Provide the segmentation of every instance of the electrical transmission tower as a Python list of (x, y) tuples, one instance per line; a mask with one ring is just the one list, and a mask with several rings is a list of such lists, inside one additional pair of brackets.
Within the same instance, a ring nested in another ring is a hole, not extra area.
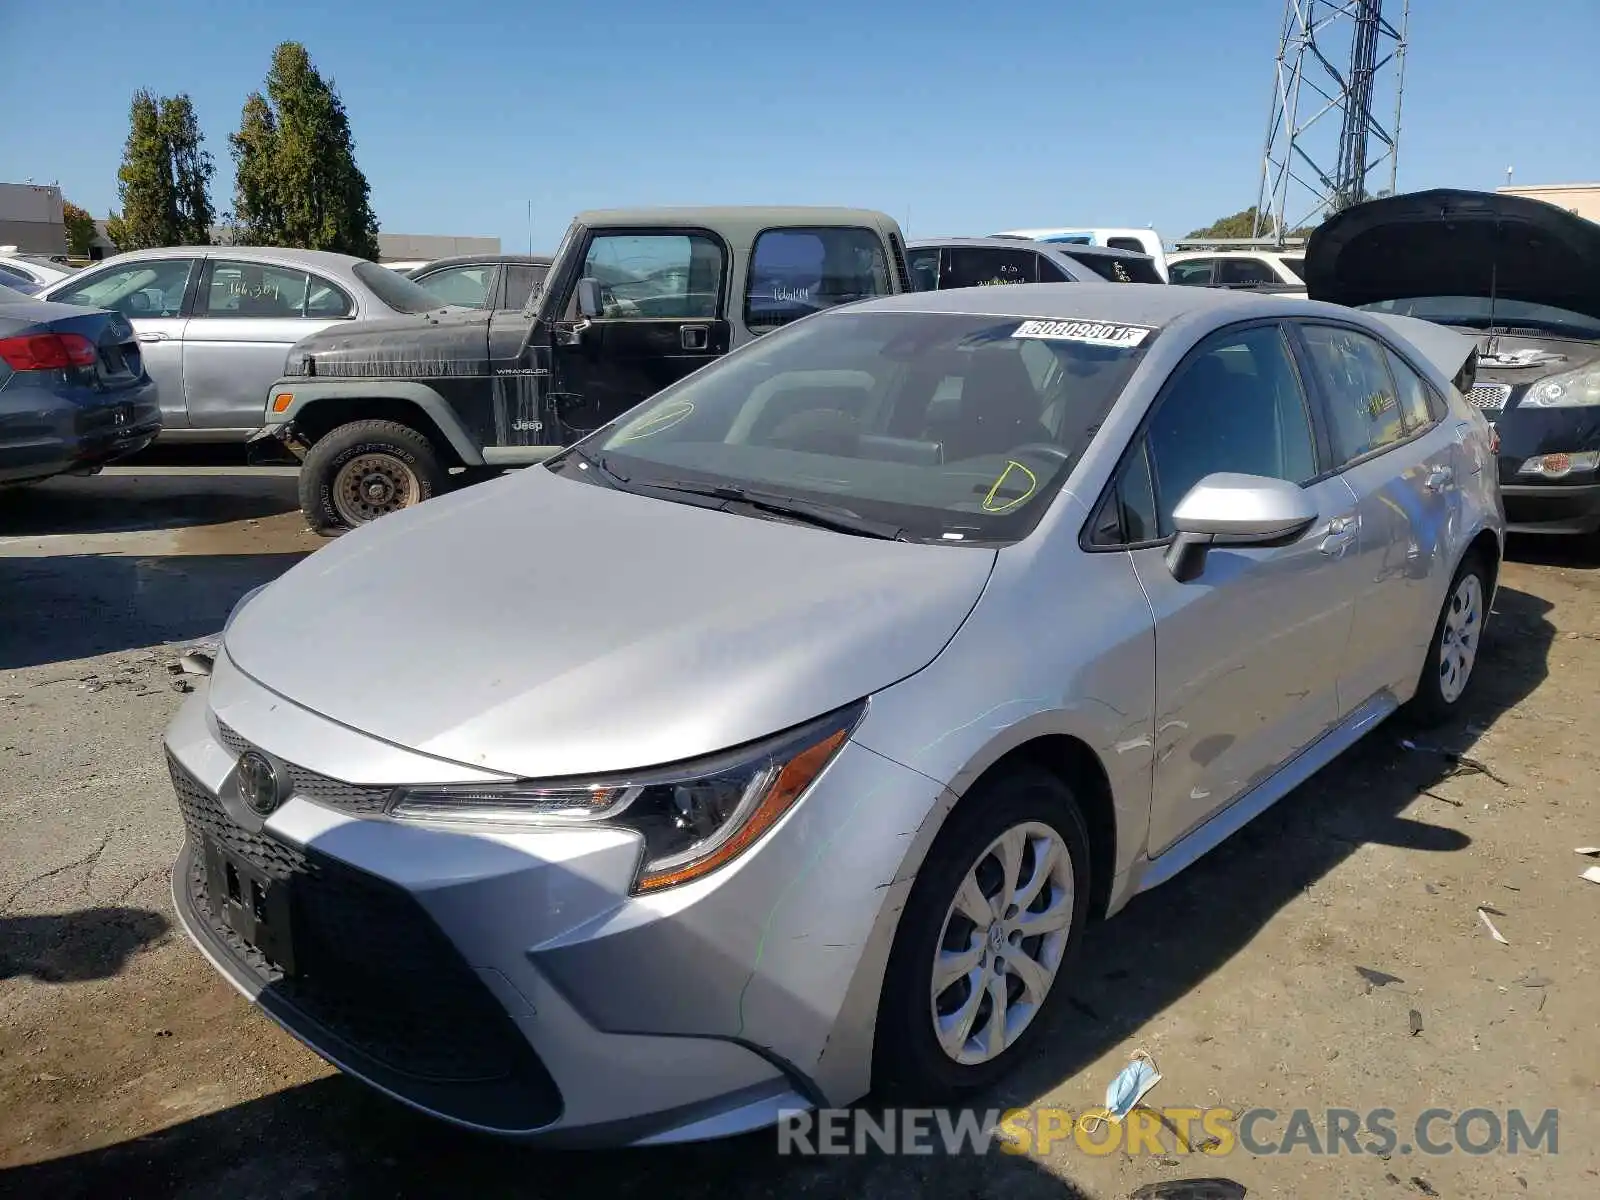
[[(1276, 62), (1271, 112), (1264, 149), (1253, 237), (1279, 237), (1367, 198), (1372, 174), (1387, 163), (1386, 191), (1393, 192), (1396, 182), (1409, 0), (1398, 0), (1401, 13), (1398, 25), (1384, 17), (1382, 0), (1287, 0)], [(1375, 114), (1392, 95), (1394, 120), (1387, 127)]]

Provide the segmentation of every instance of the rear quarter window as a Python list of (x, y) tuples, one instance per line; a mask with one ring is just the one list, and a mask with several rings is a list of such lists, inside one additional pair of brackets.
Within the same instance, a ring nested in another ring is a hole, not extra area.
[(874, 230), (855, 227), (792, 227), (767, 230), (758, 235), (752, 248), (744, 299), (744, 323), (755, 332), (778, 328), (800, 318), (837, 305), (892, 293), (891, 268), (883, 242)]

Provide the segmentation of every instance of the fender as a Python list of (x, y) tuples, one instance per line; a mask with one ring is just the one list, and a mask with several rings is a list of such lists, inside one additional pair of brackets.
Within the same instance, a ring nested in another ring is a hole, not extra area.
[[(319, 380), (313, 377), (286, 377), (278, 379), (271, 387), (265, 415), (266, 425), (251, 438), (277, 437), (312, 405), (331, 400), (394, 400), (414, 405), (431, 418), (465, 466), (484, 466), (483, 450), (470, 436), (451, 407), (427, 384), (411, 381), (383, 379), (355, 379)], [(275, 410), (277, 400), (286, 395), (291, 398), (281, 410)]]

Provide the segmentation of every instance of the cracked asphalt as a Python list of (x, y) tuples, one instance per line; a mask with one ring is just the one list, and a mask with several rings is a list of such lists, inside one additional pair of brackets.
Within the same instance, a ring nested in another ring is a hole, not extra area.
[[(1593, 1018), (1600, 887), (1582, 880), (1574, 847), (1599, 845), (1595, 698), (1600, 669), (1600, 568), (1580, 551), (1551, 545), (1515, 546), (1486, 640), (1472, 712), (1409, 751), (1387, 726), (1197, 866), (1090, 934), (1059, 1017), (1037, 1054), (978, 1109), (1047, 1103), (1079, 1112), (1100, 1102), (1107, 1082), (1135, 1049), (1149, 1049), (1164, 1075), (1149, 1105), (1395, 1110), (1404, 1123), (1427, 1108), (1560, 1110), (1559, 1153), (1320, 1156), (1312, 1154), (1087, 1153), (1067, 1139), (1022, 1155), (780, 1158), (770, 1133), (696, 1146), (605, 1154), (537, 1153), (463, 1136), (412, 1115), (341, 1076), (272, 1025), (222, 982), (174, 927), (167, 875), (182, 836), (158, 742), (188, 683), (173, 669), (181, 648), (218, 630), (236, 597), (324, 544), (302, 528), (290, 473), (226, 467), (137, 467), (0, 494), (0, 1195), (65, 1197), (498, 1196), (894, 1197), (1127, 1198), (1143, 1185), (1212, 1176), (1238, 1181), (1251, 1197), (1591, 1197), (1600, 1193), (1600, 1034)], [(1477, 908), (1487, 906), (1508, 945), (1491, 938)]]

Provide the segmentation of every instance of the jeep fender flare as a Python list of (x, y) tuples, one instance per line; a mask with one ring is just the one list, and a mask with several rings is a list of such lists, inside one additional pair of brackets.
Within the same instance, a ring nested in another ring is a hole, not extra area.
[(269, 398), (266, 432), (288, 425), (314, 407), (332, 401), (393, 401), (414, 406), (430, 418), (465, 466), (484, 466), (482, 449), (467, 431), (450, 405), (430, 386), (418, 382), (377, 379), (337, 380), (318, 380), (314, 378), (281, 378), (272, 387), (268, 396), (275, 397), (288, 392), (294, 398), (282, 412), (272, 412)]

